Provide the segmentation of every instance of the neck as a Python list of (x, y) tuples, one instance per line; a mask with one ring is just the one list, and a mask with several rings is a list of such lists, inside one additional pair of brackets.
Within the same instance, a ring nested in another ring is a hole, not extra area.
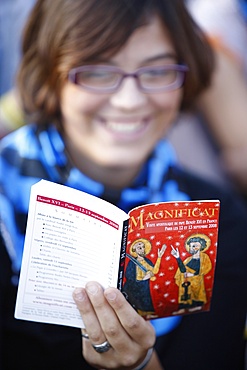
[(200, 251), (197, 252), (197, 253), (193, 255), (194, 260), (195, 259), (199, 259), (200, 257)]
[(70, 152), (69, 155), (70, 159), (74, 166), (78, 168), (79, 170), (87, 176), (96, 181), (99, 182), (105, 186), (114, 189), (122, 189), (131, 185), (133, 182), (139, 171), (141, 166), (137, 167), (123, 166), (113, 167), (109, 167), (96, 164), (87, 158), (82, 158), (81, 154), (79, 155)]
[(137, 258), (139, 261), (143, 261), (144, 259), (144, 257), (143, 257), (139, 255), (138, 254)]

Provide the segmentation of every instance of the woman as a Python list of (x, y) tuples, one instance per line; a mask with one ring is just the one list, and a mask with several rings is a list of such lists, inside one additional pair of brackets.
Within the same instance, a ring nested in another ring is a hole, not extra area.
[[(2, 369), (89, 369), (93, 368), (116, 369), (190, 369), (192, 365), (198, 369), (232, 369), (243, 365), (244, 344), (242, 338), (246, 308), (246, 300), (242, 292), (246, 287), (245, 265), (247, 237), (241, 232), (247, 224), (247, 216), (240, 203), (230, 195), (176, 167), (173, 150), (163, 138), (174, 123), (179, 112), (193, 103), (195, 97), (209, 85), (213, 66), (212, 53), (201, 31), (191, 19), (181, 0), (133, 0), (129, 1), (101, 0), (40, 0), (36, 4), (26, 27), (23, 43), (23, 59), (18, 78), (18, 87), (29, 124), (3, 139), (1, 143), (1, 216), (2, 220), (1, 275), (1, 295)], [(97, 195), (127, 210), (144, 202), (186, 199), (220, 198), (222, 203), (221, 229), (215, 289), (211, 312), (187, 317), (173, 323), (173, 330), (164, 335), (163, 321), (156, 321), (156, 351), (152, 350), (155, 340), (154, 330), (150, 323), (143, 320), (125, 300), (122, 294), (114, 288), (103, 289), (98, 282), (90, 282), (73, 293), (87, 330), (83, 334), (83, 360), (80, 356), (81, 337), (77, 329), (13, 320), (13, 314), (17, 282), (21, 261), (30, 186), (41, 178), (57, 182)], [(237, 307), (231, 303), (238, 301)]]

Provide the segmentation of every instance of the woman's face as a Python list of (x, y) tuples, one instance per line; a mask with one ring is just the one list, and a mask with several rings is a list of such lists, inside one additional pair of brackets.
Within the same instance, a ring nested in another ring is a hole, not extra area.
[[(156, 93), (144, 93), (139, 91), (135, 78), (127, 77), (123, 81), (119, 90), (114, 93), (95, 93), (85, 90), (69, 81), (65, 83), (61, 93), (61, 106), (66, 144), (71, 157), (78, 168), (88, 175), (101, 182), (107, 182), (116, 186), (121, 186), (120, 180), (122, 172), (127, 183), (131, 181), (154, 147), (157, 141), (164, 136), (174, 120), (178, 112), (182, 96), (182, 89)], [(111, 58), (106, 60), (105, 64), (119, 67), (127, 73), (130, 73), (141, 67), (177, 63), (175, 50), (167, 32), (162, 27), (158, 18), (153, 18), (151, 23), (136, 30), (122, 49)]]

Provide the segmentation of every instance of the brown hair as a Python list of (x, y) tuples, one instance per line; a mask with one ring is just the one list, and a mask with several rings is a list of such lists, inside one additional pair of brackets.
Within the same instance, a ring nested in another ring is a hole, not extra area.
[(191, 18), (186, 9), (183, 0), (51, 0), (38, 0), (25, 27), (23, 39), (23, 57), (18, 76), (18, 85), (25, 111), (30, 120), (43, 124), (54, 122), (61, 123), (60, 103), (59, 103), (61, 87), (66, 79), (70, 69), (98, 59), (102, 54), (110, 56), (119, 51), (137, 27), (148, 22), (152, 14), (158, 14), (168, 31), (176, 49), (179, 62), (183, 62), (189, 66), (189, 71), (185, 79), (182, 109), (189, 107), (200, 92), (209, 85), (214, 63), (212, 51), (203, 33)]

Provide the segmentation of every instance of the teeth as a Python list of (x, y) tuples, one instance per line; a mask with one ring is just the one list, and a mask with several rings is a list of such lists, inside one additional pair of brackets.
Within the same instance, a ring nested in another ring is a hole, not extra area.
[(111, 122), (110, 124), (108, 121), (107, 126), (107, 128), (113, 131), (118, 132), (127, 133), (136, 131), (142, 127), (142, 125), (140, 122), (136, 123), (115, 123)]

